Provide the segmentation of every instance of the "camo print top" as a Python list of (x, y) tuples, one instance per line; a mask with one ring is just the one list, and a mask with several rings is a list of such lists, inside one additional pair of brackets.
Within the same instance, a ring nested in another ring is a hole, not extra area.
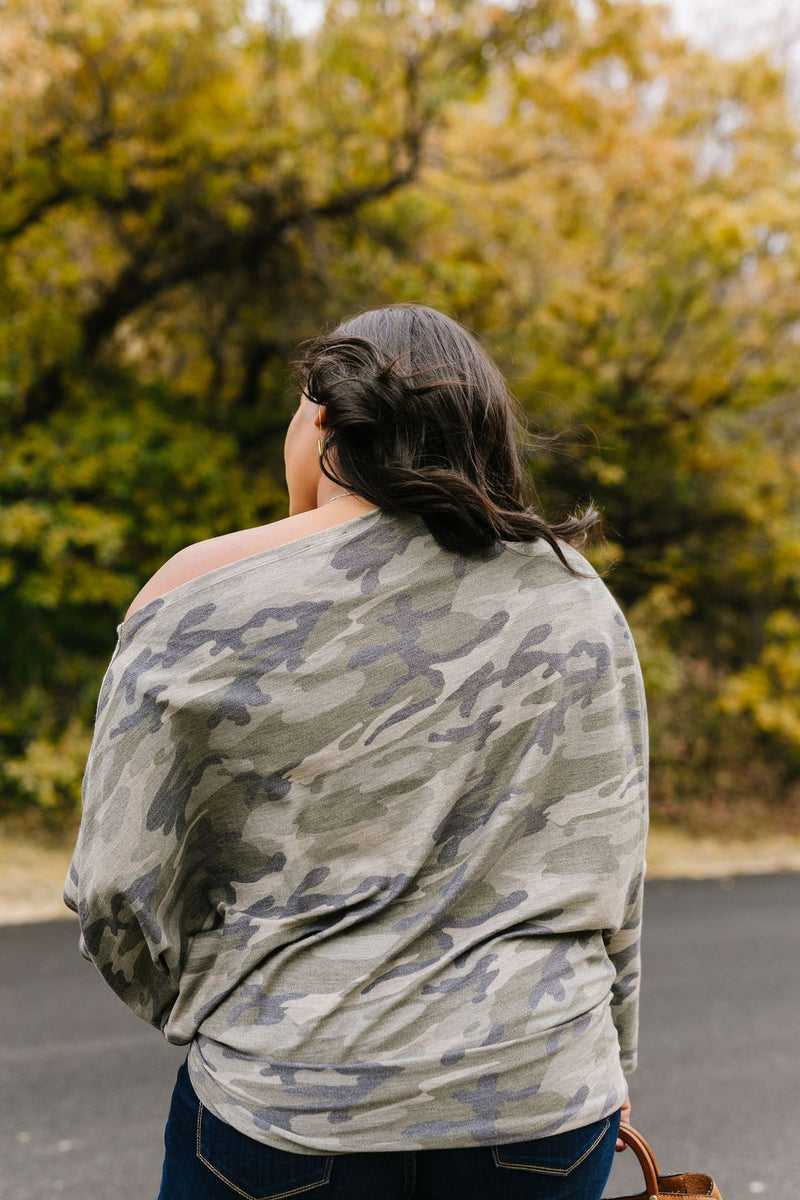
[(563, 544), (566, 556), (591, 578), (570, 576), (546, 542), (502, 542), (472, 558), (441, 549), (420, 517), (377, 510), (216, 568), (151, 600), (118, 627), (118, 642), (102, 683), (83, 787), (83, 815), (63, 900), (80, 917), (80, 948), (126, 1005), (175, 1044), (189, 1044), (189, 1075), (204, 1107), (259, 1142), (303, 1153), (418, 1149), (512, 1142), (586, 1125), (620, 1108), (637, 1059), (640, 941), (648, 816), (648, 738), (642, 675), (628, 625), (610, 591), (577, 550)]

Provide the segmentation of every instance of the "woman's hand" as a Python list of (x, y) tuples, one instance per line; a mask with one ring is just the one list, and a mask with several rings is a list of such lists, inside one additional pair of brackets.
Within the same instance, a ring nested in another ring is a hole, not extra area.
[[(630, 1126), (630, 1121), (631, 1105), (629, 1096), (627, 1096), (621, 1107), (620, 1127), (624, 1124)], [(625, 1149), (627, 1144), (618, 1137), (615, 1146), (615, 1151), (620, 1151)]]

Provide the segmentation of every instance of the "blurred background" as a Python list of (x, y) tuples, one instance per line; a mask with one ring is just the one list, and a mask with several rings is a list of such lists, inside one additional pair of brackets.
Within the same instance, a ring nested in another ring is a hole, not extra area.
[(588, 552), (629, 617), (648, 688), (651, 741), (651, 874), (800, 865), (800, 10), (788, 3), (676, 0), (671, 6), (626, 0), (331, 0), (192, 0), (3, 0), (0, 28), (0, 652), (0, 912), (6, 921), (67, 914), (59, 897), (80, 813), (80, 788), (102, 677), (115, 645), (115, 628), (139, 588), (168, 557), (191, 542), (287, 516), (282, 454), (285, 429), (299, 398), (286, 366), (300, 340), (357, 309), (403, 300), (435, 305), (462, 321), (486, 342), (543, 440), (532, 465), (542, 509), (553, 520), (592, 498), (607, 517), (607, 540)]
[[(538, 448), (530, 463), (542, 512), (553, 521), (593, 499), (606, 517), (606, 540), (586, 550), (630, 620), (645, 675), (651, 747), (651, 787), (643, 950), (640, 1066), (631, 1083), (633, 1124), (650, 1140), (663, 1172), (710, 1171), (726, 1199), (794, 1200), (800, 1161), (797, 1127), (800, 837), (800, 9), (795, 0), (494, 0), (0, 0), (0, 1024), (0, 1075), (14, 1085), (0, 1089), (0, 1194), (14, 1200), (139, 1200), (157, 1193), (171, 1085), (184, 1052), (131, 1014), (78, 952), (77, 922), (62, 902), (101, 681), (115, 647), (115, 630), (140, 587), (174, 552), (195, 541), (288, 516), (282, 441), (299, 398), (287, 366), (301, 340), (357, 310), (403, 300), (434, 305), (467, 325), (494, 355), (526, 413)], [(643, 1179), (632, 1153), (617, 1154), (606, 1196), (640, 1193)]]

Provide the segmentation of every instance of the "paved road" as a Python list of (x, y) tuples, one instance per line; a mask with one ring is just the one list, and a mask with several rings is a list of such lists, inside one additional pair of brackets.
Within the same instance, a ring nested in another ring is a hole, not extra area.
[[(800, 1168), (800, 872), (703, 881), (653, 881), (646, 884), (639, 1070), (631, 1077), (632, 1119), (656, 1152), (662, 1173), (703, 1168), (715, 1175), (724, 1200), (796, 1200)], [(174, 1076), (187, 1049), (169, 1046), (158, 1032), (131, 1015), (77, 951), (77, 925), (73, 920), (0, 928), (0, 1198), (11, 1200), (156, 1200), (163, 1148), (162, 1137)], [(617, 1154), (605, 1196), (635, 1195), (645, 1186), (632, 1150)]]

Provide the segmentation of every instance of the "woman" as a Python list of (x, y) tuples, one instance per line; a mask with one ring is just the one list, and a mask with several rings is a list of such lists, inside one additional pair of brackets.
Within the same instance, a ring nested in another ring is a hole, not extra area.
[(600, 518), (595, 509), (551, 527), (525, 503), (516, 406), (497, 368), (466, 329), (430, 307), (402, 304), (360, 314), (312, 342), (296, 365), (305, 386), (284, 443), (291, 516), (271, 525), (211, 539), (178, 553), (144, 587), (121, 625), (101, 691), (83, 790), (83, 819), (63, 898), (81, 917), (80, 949), (128, 1006), (189, 1052), (178, 1073), (167, 1124), (160, 1200), (309, 1196), (324, 1198), (479, 1197), (597, 1200), (608, 1180), (620, 1122), (630, 1117), (626, 1077), (636, 1069), (648, 763), (646, 705), (639, 663), (627, 623), (603, 581), (576, 547)]

